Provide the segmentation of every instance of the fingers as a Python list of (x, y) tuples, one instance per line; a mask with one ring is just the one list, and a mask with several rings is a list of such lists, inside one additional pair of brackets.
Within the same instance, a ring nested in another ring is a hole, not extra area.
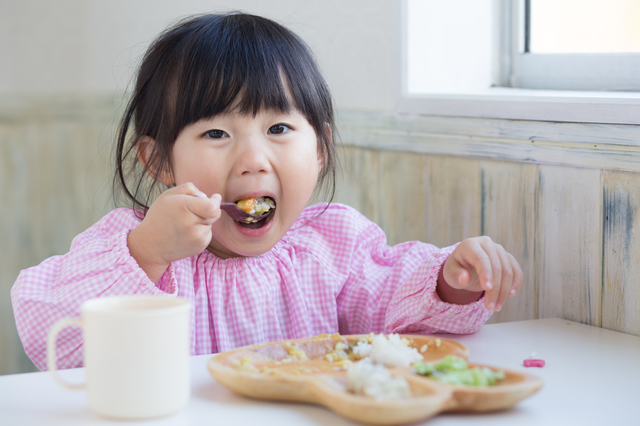
[[(460, 245), (463, 267), (471, 269), (471, 273), (475, 269), (481, 289), (486, 292), (491, 291), (494, 287), (493, 281), (494, 279), (492, 261), (489, 254), (484, 246), (480, 242), (479, 238), (472, 239), (466, 240)], [(466, 243), (468, 247), (462, 245)]]
[(523, 280), (523, 273), (516, 259), (501, 246), (488, 239), (484, 244), (481, 244), (485, 249), (492, 263), (492, 271), (494, 278), (494, 286), (492, 290), (485, 293), (485, 306), (489, 309), (500, 311), (503, 307), (506, 301), (509, 296), (515, 296), (522, 286)]
[(496, 244), (488, 237), (480, 237), (480, 244), (489, 261), (489, 266), (484, 266), (490, 268), (491, 273), (485, 273), (485, 274), (492, 277), (492, 281), (484, 285), (485, 293), (485, 306), (489, 309), (496, 309), (502, 286), (503, 274), (502, 260)]
[(209, 198), (203, 192), (202, 195), (198, 195), (193, 197), (189, 197), (186, 201), (186, 205), (187, 209), (207, 223), (213, 223), (221, 216), (220, 206), (221, 196), (218, 194), (214, 194)]
[(509, 255), (510, 259), (513, 271), (514, 271), (514, 281), (512, 285), (511, 291), (509, 292), (509, 296), (511, 297), (515, 296), (522, 286), (524, 277), (523, 272), (519, 264), (515, 258), (510, 254)]
[(459, 289), (465, 289), (469, 285), (471, 281), (471, 277), (469, 273), (466, 268), (467, 263), (463, 261), (463, 264), (453, 258), (454, 262), (447, 262), (448, 269), (445, 272), (446, 277), (445, 279), (448, 284), (454, 288)]
[(206, 223), (211, 224), (217, 220), (220, 216), (220, 206), (221, 196), (218, 194), (214, 194), (210, 197), (200, 190), (191, 182), (187, 182), (170, 189), (165, 192), (169, 195), (178, 196), (189, 196), (183, 200), (187, 209)]
[(507, 253), (501, 245), (497, 244), (496, 247), (496, 251), (500, 261), (502, 274), (500, 287), (495, 304), (495, 310), (500, 312), (512, 288), (514, 275), (513, 269), (509, 253)]
[(201, 191), (191, 182), (186, 182), (188, 183), (181, 184), (177, 186), (166, 191), (166, 193), (176, 195), (188, 195), (198, 197), (205, 197), (206, 199), (206, 195)]
[[(460, 266), (453, 268), (449, 276), (456, 280), (457, 288), (469, 289), (469, 291), (485, 291), (484, 303), (486, 308), (497, 311), (501, 310), (509, 296), (514, 296), (520, 290), (523, 280), (523, 273), (518, 263), (513, 256), (504, 249), (501, 245), (494, 242), (488, 237), (484, 236), (465, 240), (460, 246)], [(470, 286), (466, 287), (465, 277), (477, 275), (477, 282), (473, 278)], [(457, 269), (462, 268), (466, 269), (467, 275)]]

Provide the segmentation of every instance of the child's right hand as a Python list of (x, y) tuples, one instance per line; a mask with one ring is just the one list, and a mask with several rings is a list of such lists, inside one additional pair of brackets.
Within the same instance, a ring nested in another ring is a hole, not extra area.
[(185, 183), (165, 191), (150, 207), (140, 225), (131, 231), (128, 236), (128, 244), (131, 255), (154, 283), (160, 279), (171, 262), (182, 259), (201, 252), (210, 244), (212, 237), (211, 225), (219, 219), (221, 214), (220, 207), (221, 196), (217, 194), (208, 197), (191, 183)]

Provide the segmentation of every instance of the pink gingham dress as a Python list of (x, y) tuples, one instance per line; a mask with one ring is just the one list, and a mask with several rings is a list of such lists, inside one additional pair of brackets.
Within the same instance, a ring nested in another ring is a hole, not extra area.
[[(441, 249), (421, 242), (409, 242), (389, 247), (384, 233), (379, 227), (352, 208), (338, 204), (327, 205), (319, 204), (307, 208), (280, 241), (268, 252), (256, 257), (221, 259), (207, 251), (172, 263), (157, 284), (153, 283), (130, 255), (127, 244), (127, 234), (141, 222), (128, 207), (116, 209), (73, 240), (69, 254), (48, 258), (39, 265), (22, 271), (10, 292), (18, 331), (26, 352), (38, 368), (46, 369), (46, 336), (53, 323), (64, 316), (80, 316), (79, 306), (87, 299), (114, 295), (137, 294), (178, 296), (191, 300), (191, 352), (195, 355), (226, 351), (240, 346), (272, 341), (309, 337), (322, 333), (358, 334), (363, 333), (474, 333), (490, 317), (491, 311), (484, 308), (483, 299), (467, 305), (448, 304), (440, 300), (435, 291), (438, 272), (454, 247)], [(82, 366), (82, 337), (79, 328), (66, 328), (58, 337), (58, 368)]]

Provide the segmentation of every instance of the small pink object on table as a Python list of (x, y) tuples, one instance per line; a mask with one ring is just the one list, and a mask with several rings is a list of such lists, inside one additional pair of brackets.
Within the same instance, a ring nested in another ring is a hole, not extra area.
[(525, 359), (523, 363), (524, 367), (544, 367), (545, 363), (545, 361), (541, 359)]

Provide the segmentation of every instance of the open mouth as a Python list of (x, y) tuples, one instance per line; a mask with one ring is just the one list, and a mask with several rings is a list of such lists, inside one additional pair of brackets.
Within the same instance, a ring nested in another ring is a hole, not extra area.
[[(248, 199), (240, 200), (236, 202), (239, 207), (251, 215), (253, 217), (243, 220), (236, 220), (237, 223), (243, 227), (250, 229), (257, 229), (263, 227), (272, 220), (275, 213), (276, 207), (275, 200), (270, 197), (260, 197), (256, 199)], [(255, 203), (250, 207), (243, 205), (248, 200), (255, 200)]]

